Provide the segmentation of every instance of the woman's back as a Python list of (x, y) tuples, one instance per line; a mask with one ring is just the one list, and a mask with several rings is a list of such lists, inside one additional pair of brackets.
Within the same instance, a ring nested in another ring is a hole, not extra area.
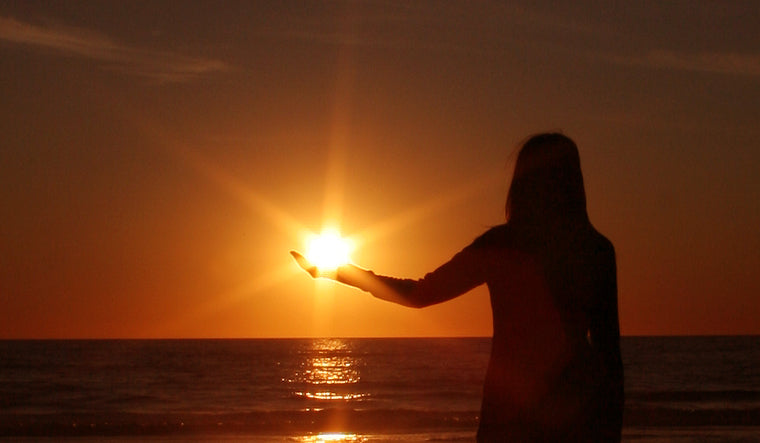
[(492, 229), (475, 241), (472, 246), (478, 252), (491, 296), (494, 329), (493, 348), (486, 379), (479, 437), (481, 441), (538, 441), (561, 437), (563, 441), (594, 441), (590, 431), (609, 431), (609, 435), (619, 435), (619, 416), (598, 419), (603, 407), (622, 411), (622, 367), (620, 362), (616, 299), (614, 250), (610, 242), (586, 223), (555, 228), (540, 227), (522, 228), (509, 223)]

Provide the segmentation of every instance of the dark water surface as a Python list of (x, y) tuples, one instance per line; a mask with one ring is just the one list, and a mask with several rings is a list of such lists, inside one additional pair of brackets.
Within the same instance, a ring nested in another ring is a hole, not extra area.
[[(71, 437), (119, 440), (123, 439), (287, 441), (472, 441), (477, 424), (480, 392), (490, 348), (490, 339), (482, 338), (425, 339), (142, 340), (76, 340), (0, 341), (0, 437)], [(622, 340), (626, 375), (625, 441), (760, 441), (760, 337), (627, 337)]]

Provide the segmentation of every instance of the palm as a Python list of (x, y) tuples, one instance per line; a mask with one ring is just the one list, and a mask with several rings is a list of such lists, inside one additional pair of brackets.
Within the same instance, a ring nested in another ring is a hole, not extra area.
[(290, 253), (300, 267), (314, 278), (319, 277), (319, 272), (317, 267), (312, 263), (304, 256), (300, 253), (294, 250), (293, 249)]

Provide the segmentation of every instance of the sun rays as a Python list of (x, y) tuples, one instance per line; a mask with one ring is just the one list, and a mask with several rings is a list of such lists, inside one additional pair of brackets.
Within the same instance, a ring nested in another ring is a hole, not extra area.
[[(277, 241), (282, 241), (279, 257), (273, 255), (268, 263), (250, 271), (250, 276), (228, 283), (226, 288), (209, 295), (201, 302), (188, 303), (179, 308), (174, 318), (168, 319), (158, 332), (171, 336), (220, 312), (282, 287), (290, 281), (299, 280), (302, 285), (304, 276), (288, 255), (290, 249), (308, 250), (309, 244), (320, 232), (332, 230), (333, 239), (343, 237), (351, 243), (338, 246), (339, 257), (326, 257), (334, 263), (350, 261), (350, 253), (369, 247), (380, 252), (382, 243), (400, 234), (429, 223), (446, 210), (471, 199), (504, 181), (503, 171), (495, 171), (468, 181), (455, 183), (430, 197), (361, 228), (346, 229), (343, 218), (344, 212), (359, 211), (363, 208), (344, 208), (345, 196), (350, 193), (352, 184), (346, 178), (349, 139), (346, 133), (348, 122), (344, 122), (333, 127), (336, 134), (331, 141), (324, 166), (323, 205), (321, 217), (317, 214), (310, 225), (298, 219), (287, 207), (288, 202), (276, 203), (254, 187), (251, 182), (241, 178), (200, 150), (180, 141), (182, 137), (176, 137), (149, 125), (140, 125), (140, 129), (175, 160), (242, 205), (256, 218), (278, 234)], [(313, 330), (318, 331), (328, 329), (333, 319), (336, 286), (324, 281), (314, 281), (313, 296), (303, 300), (311, 305)], [(314, 184), (304, 183), (304, 192), (314, 193)], [(372, 251), (364, 251), (368, 257), (372, 257)]]
[[(333, 206), (326, 207), (322, 222), (322, 226), (333, 240), (340, 236), (347, 236), (352, 244), (338, 245), (338, 256), (325, 257), (334, 263), (349, 261), (349, 255), (353, 249), (358, 250), (368, 244), (378, 244), (387, 239), (407, 230), (412, 226), (430, 221), (438, 214), (482, 192), (504, 178), (497, 174), (491, 174), (453, 187), (402, 211), (380, 220), (361, 230), (346, 234), (340, 232), (342, 221), (338, 215), (344, 209), (335, 203), (341, 201), (342, 189), (335, 188), (325, 191), (333, 197), (325, 200), (332, 202)], [(197, 171), (247, 207), (255, 214), (265, 219), (270, 227), (280, 231), (293, 241), (282, 245), (283, 257), (292, 248), (307, 248), (309, 241), (319, 238), (316, 232), (297, 220), (283, 208), (265, 198), (238, 179), (195, 151), (186, 148), (182, 150), (184, 159)], [(288, 261), (284, 264), (285, 268), (277, 267), (262, 269), (262, 273), (252, 277), (248, 284), (243, 284), (226, 294), (217, 295), (217, 302), (232, 303), (245, 297), (272, 287), (291, 278), (300, 278), (299, 270)], [(319, 293), (323, 292), (325, 285), (320, 285)]]
[[(305, 182), (293, 188), (294, 192), (313, 194), (321, 187), (322, 211), (309, 220), (302, 220), (293, 214), (299, 212), (287, 207), (292, 201), (273, 201), (270, 194), (254, 186), (252, 181), (241, 177), (225, 167), (205, 149), (199, 149), (197, 142), (185, 143), (182, 134), (174, 134), (145, 120), (134, 121), (140, 131), (175, 160), (245, 207), (255, 219), (264, 222), (263, 226), (277, 233), (275, 242), (284, 241), (278, 251), (267, 250), (266, 254), (271, 256), (260, 267), (251, 269), (249, 276), (237, 275), (222, 289), (198, 302), (182, 306), (174, 319), (168, 319), (164, 326), (170, 335), (219, 312), (269, 292), (275, 291), (290, 280), (300, 279), (300, 284), (304, 284), (306, 278), (288, 256), (288, 251), (294, 248), (306, 252), (311, 261), (326, 261), (320, 265), (330, 268), (351, 260), (350, 254), (369, 246), (380, 251), (382, 242), (411, 229), (434, 220), (437, 215), (483, 192), (503, 179), (503, 171), (452, 184), (426, 199), (360, 228), (345, 225), (344, 212), (362, 211), (362, 208), (345, 208), (346, 198), (357, 184), (349, 181), (350, 156), (363, 148), (354, 145), (351, 137), (355, 72), (352, 50), (344, 47), (338, 58), (329, 131), (323, 164), (317, 165), (307, 177), (313, 181), (323, 170), (323, 182)], [(313, 297), (307, 297), (303, 302), (311, 305), (313, 327), (315, 331), (326, 328), (332, 320), (336, 285), (317, 280), (313, 286)], [(272, 183), (268, 190), (276, 190), (277, 184)], [(277, 149), (273, 145), (258, 149)], [(320, 232), (326, 232), (327, 236), (319, 237)]]
[(362, 239), (362, 245), (379, 242), (384, 239), (407, 229), (412, 225), (426, 221), (449, 208), (454, 206), (503, 181), (503, 174), (488, 174), (468, 182), (462, 183), (447, 190), (443, 190), (429, 199), (418, 204), (407, 208), (403, 211), (377, 222), (361, 231), (357, 236)]

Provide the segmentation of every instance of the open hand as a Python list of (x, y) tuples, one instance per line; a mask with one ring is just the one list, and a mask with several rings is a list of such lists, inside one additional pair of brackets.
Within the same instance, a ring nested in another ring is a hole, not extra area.
[(345, 264), (335, 268), (321, 268), (313, 263), (298, 251), (291, 250), (290, 254), (299, 266), (313, 278), (325, 278), (336, 281), (343, 284), (359, 288), (365, 288), (373, 286), (373, 282), (376, 277), (372, 272), (358, 267), (352, 264)]
[(297, 251), (291, 250), (290, 252), (291, 256), (295, 259), (296, 263), (304, 270), (311, 275), (312, 278), (323, 277), (328, 276), (320, 274), (318, 267), (309, 261), (307, 258)]

